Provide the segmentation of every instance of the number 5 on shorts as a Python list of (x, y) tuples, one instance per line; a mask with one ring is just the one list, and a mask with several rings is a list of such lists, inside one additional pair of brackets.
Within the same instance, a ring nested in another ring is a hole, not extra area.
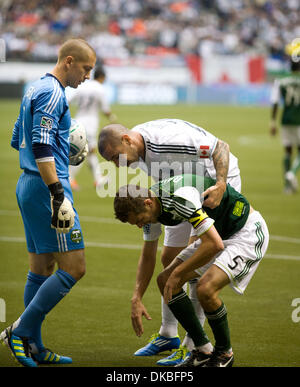
[(235, 264), (234, 266), (229, 264), (228, 263), (228, 267), (232, 270), (234, 270), (238, 265), (238, 259), (240, 259), (243, 263), (244, 261), (244, 259), (240, 256), (235, 256), (237, 257), (233, 258), (233, 260)]

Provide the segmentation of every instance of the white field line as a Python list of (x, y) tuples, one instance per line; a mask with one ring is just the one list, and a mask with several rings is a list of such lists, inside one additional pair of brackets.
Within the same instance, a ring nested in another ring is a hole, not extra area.
[[(96, 242), (85, 242), (86, 247), (112, 248), (126, 249), (139, 250), (141, 247), (141, 245), (122, 244), (115, 244)], [(81, 214), (80, 219), (82, 222), (106, 224), (117, 224), (121, 225), (124, 224), (112, 218), (102, 217), (82, 216)], [(300, 238), (295, 238), (283, 236), (270, 235), (270, 240), (289, 243), (294, 244), (300, 244)], [(300, 256), (291, 256), (272, 254), (266, 254), (265, 256), (266, 258), (281, 259), (300, 260)], [(18, 242), (23, 243), (26, 241), (24, 237), (12, 237), (0, 236), (0, 242)], [(18, 211), (8, 210), (0, 210), (0, 216), (20, 216), (20, 213)]]
[[(80, 221), (85, 222), (97, 223), (116, 224), (123, 224), (123, 223), (118, 221), (117, 219), (104, 217), (83, 216), (82, 216), (80, 214)], [(0, 210), (0, 216), (6, 216), (17, 217), (17, 216), (21, 217), (20, 212), (11, 210)]]
[(296, 238), (281, 236), (270, 235), (270, 240), (285, 242), (289, 243), (300, 244), (300, 238)]
[[(112, 249), (116, 249), (137, 250), (141, 250), (142, 244), (138, 245), (134, 244), (120, 244), (112, 243), (90, 242), (88, 241), (84, 243), (86, 247), (107, 248)], [(300, 261), (300, 256), (289, 255), (271, 254), (267, 254), (266, 253), (265, 258), (283, 260), (291, 260)], [(11, 243), (26, 243), (26, 241), (25, 237), (16, 237), (0, 236), (0, 242)], [(159, 247), (158, 250), (161, 250), (161, 247)]]

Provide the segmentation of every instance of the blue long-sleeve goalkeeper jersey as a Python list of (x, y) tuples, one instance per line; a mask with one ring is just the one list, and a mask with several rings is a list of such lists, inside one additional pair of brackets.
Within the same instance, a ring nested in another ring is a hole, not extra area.
[(65, 95), (65, 89), (57, 79), (51, 74), (46, 74), (30, 86), (22, 100), (19, 116), (15, 124), (11, 142), (11, 146), (19, 151), (20, 168), (26, 171), (39, 173), (36, 162), (39, 157), (32, 149), (38, 145), (38, 149), (46, 148), (46, 154), (39, 150), (40, 158), (46, 161), (55, 160), (56, 171), (59, 178), (64, 178), (68, 177), (69, 158), (69, 130), (71, 122), (69, 107)]

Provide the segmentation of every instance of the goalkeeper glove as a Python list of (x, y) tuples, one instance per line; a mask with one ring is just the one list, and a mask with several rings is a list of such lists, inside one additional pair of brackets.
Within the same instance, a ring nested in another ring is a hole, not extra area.
[(51, 228), (55, 228), (59, 233), (68, 233), (74, 225), (75, 212), (74, 211), (71, 202), (64, 195), (64, 190), (60, 181), (52, 184), (48, 185), (51, 195), (51, 205), (52, 213), (51, 224)]
[(85, 159), (88, 153), (88, 144), (86, 144), (82, 151), (77, 154), (73, 156), (69, 156), (69, 164), (73, 166), (77, 166), (82, 163)]

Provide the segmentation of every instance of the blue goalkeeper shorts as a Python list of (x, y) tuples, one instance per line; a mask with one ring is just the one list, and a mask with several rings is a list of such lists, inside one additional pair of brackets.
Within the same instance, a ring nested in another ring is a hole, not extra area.
[[(39, 174), (28, 172), (24, 172), (20, 177), (17, 184), (16, 193), (18, 203), (21, 213), (24, 225), (28, 251), (37, 254), (59, 252), (65, 252), (84, 248), (84, 243), (78, 215), (75, 209), (75, 222), (73, 228), (66, 234), (56, 232), (51, 226), (51, 213), (50, 192)], [(69, 181), (68, 179), (60, 179), (64, 189), (65, 196), (70, 200), (73, 206), (73, 197)]]

